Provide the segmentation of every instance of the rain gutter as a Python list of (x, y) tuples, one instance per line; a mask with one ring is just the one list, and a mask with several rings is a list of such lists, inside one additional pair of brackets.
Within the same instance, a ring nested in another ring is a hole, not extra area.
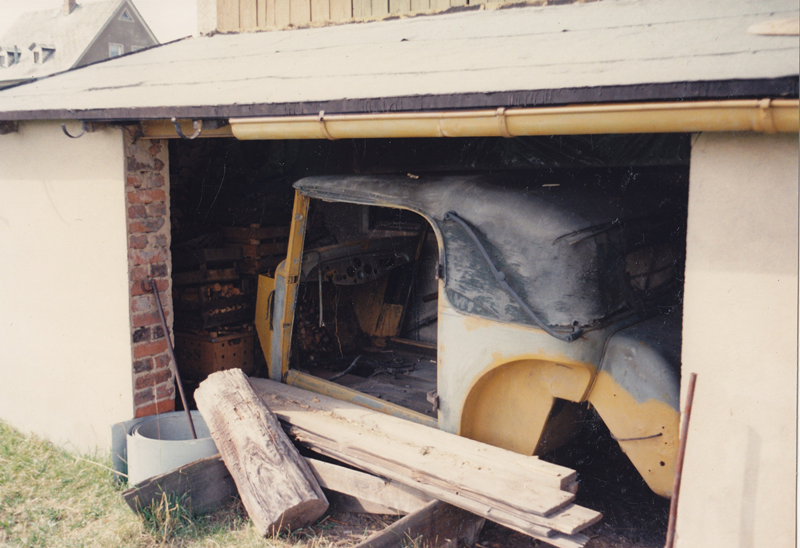
[(241, 140), (392, 138), (455, 137), (510, 137), (530, 135), (727, 132), (798, 133), (800, 102), (796, 99), (754, 99), (746, 100), (610, 104), (531, 108), (502, 108), (487, 110), (405, 112), (374, 114), (342, 114), (326, 115), (323, 110), (317, 115), (240, 118), (230, 118), (229, 123), (233, 135)]

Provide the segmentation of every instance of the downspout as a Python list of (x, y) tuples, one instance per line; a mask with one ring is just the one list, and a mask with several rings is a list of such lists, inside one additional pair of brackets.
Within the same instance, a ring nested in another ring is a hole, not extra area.
[(569, 135), (592, 134), (728, 132), (798, 133), (798, 99), (745, 100), (618, 104), (461, 111), (413, 112), (375, 114), (343, 114), (327, 115), (323, 111), (314, 116), (296, 116), (249, 118), (234, 118), (229, 121), (234, 136), (241, 140), (318, 139), (430, 137), (475, 137), (480, 136), (511, 137), (529, 135)]

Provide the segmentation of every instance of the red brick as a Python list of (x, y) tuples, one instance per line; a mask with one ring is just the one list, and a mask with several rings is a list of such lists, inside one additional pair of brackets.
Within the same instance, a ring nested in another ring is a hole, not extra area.
[(159, 317), (157, 313), (145, 313), (141, 314), (133, 315), (131, 319), (133, 327), (139, 327), (157, 325), (160, 321)]
[(154, 160), (153, 169), (156, 171), (160, 171), (165, 167), (165, 163), (161, 160), (157, 158)]
[(134, 374), (142, 373), (148, 371), (152, 370), (154, 366), (154, 360), (149, 357), (139, 360), (138, 360), (133, 363), (133, 370)]
[(167, 351), (167, 345), (165, 340), (161, 340), (155, 342), (134, 346), (134, 359), (141, 359), (149, 356), (153, 356), (161, 353)]
[(155, 310), (155, 304), (154, 297), (147, 295), (143, 295), (131, 298), (131, 313), (151, 312)]
[(156, 217), (165, 216), (167, 212), (166, 204), (163, 202), (158, 202), (156, 203), (152, 203), (145, 206), (146, 208), (147, 215), (151, 217)]
[(157, 263), (150, 265), (150, 270), (151, 276), (157, 278), (162, 277), (166, 277), (168, 274), (168, 269), (166, 263)]
[(175, 394), (175, 388), (174, 383), (170, 382), (157, 386), (156, 395), (156, 399), (160, 400), (164, 398), (168, 398), (173, 399)]
[(172, 374), (170, 369), (162, 369), (136, 376), (134, 383), (134, 389), (138, 390), (163, 383), (171, 379)]
[(127, 178), (127, 185), (128, 185), (135, 188), (139, 188), (142, 184), (142, 180), (138, 177), (130, 175), (128, 175)]
[(130, 237), (130, 247), (133, 249), (144, 249), (148, 245), (148, 241), (147, 236), (143, 234), (135, 235)]
[(143, 250), (135, 249), (130, 252), (131, 261), (135, 265), (139, 265), (155, 263), (161, 263), (166, 261), (166, 251), (162, 249), (150, 250)]
[[(166, 201), (166, 194), (164, 190), (158, 189), (151, 189), (149, 190), (139, 190), (128, 193), (128, 202), (131, 204), (145, 204), (160, 201)], [(161, 163), (163, 167), (163, 162), (156, 160), (157, 163)]]
[[(139, 282), (148, 278), (149, 272), (147, 268), (143, 266), (140, 266), (129, 269), (129, 276), (130, 280), (134, 282), (133, 287), (134, 289), (138, 288), (141, 289), (141, 285)], [(132, 289), (132, 295), (140, 294), (142, 293), (133, 293)]]
[(162, 217), (155, 217), (131, 222), (128, 228), (130, 233), (136, 234), (137, 233), (147, 233), (156, 232), (164, 226), (166, 220)]
[(151, 337), (151, 331), (149, 327), (143, 327), (136, 329), (133, 333), (132, 337), (133, 343), (137, 343), (150, 341)]
[(164, 400), (137, 408), (135, 412), (135, 418), (138, 418), (153, 415), (159, 413), (167, 413), (175, 410), (175, 404), (174, 399), (170, 399)]
[(163, 174), (159, 174), (151, 175), (148, 179), (146, 186), (149, 188), (157, 188), (164, 187), (166, 183), (166, 179)]
[(154, 141), (151, 147), (148, 149), (151, 155), (154, 157), (158, 156), (162, 149), (161, 144), (156, 141)]
[(157, 234), (152, 238), (152, 242), (154, 246), (166, 248), (168, 245), (167, 238), (166, 234)]
[[(136, 267), (131, 270), (131, 278), (134, 282), (131, 288), (131, 295), (135, 296), (147, 294), (152, 294), (152, 291), (146, 290), (142, 287), (140, 281), (148, 278), (149, 274), (146, 267)], [(157, 279), (155, 282), (160, 292), (169, 291), (170, 283), (169, 279)], [(142, 277), (138, 278), (133, 278), (133, 276), (135, 270), (137, 275), (143, 272)]]
[(135, 205), (129, 206), (127, 210), (128, 218), (133, 219), (145, 218), (147, 215), (147, 209), (145, 205), (139, 204)]
[(134, 392), (134, 406), (139, 406), (151, 402), (154, 398), (154, 391), (152, 387), (149, 387), (140, 391)]
[(155, 367), (159, 369), (169, 367), (171, 359), (168, 354), (162, 354), (154, 358), (155, 363)]
[(158, 325), (153, 328), (152, 333), (152, 339), (155, 340), (160, 339), (164, 337), (164, 331), (160, 324)]

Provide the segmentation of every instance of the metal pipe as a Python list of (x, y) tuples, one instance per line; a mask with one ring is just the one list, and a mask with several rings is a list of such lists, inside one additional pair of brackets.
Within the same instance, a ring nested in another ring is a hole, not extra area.
[(680, 432), (680, 440), (677, 458), (675, 476), (671, 501), (666, 541), (665, 548), (673, 548), (675, 536), (678, 502), (679, 494), (682, 476), (682, 472), (688, 432), (688, 427), (692, 409), (697, 373), (691, 373), (688, 386), (686, 402), (683, 415)]
[(233, 135), (240, 140), (293, 139), (397, 138), (406, 137), (507, 137), (534, 135), (724, 132), (747, 131), (770, 133), (787, 132), (795, 134), (800, 126), (798, 110), (800, 103), (797, 99), (768, 99), (583, 105), (554, 107), (459, 111), (385, 113), (381, 114), (344, 114), (332, 115), (322, 112), (317, 115), (250, 118), (233, 118), (229, 121)]
[(175, 355), (168, 328), (163, 310), (157, 285), (152, 279), (146, 281), (142, 281), (142, 286), (146, 291), (150, 290), (154, 293), (155, 300), (159, 314), (161, 324), (167, 344), (171, 367), (179, 392), (180, 396), (187, 418), (189, 426), (193, 439), (197, 439), (197, 435), (185, 395), (184, 390), (178, 369)]

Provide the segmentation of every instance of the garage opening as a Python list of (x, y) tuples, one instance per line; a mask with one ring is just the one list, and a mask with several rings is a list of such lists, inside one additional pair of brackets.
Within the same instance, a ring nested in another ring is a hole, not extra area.
[[(176, 352), (188, 392), (212, 372), (237, 366), (252, 376), (268, 377), (267, 365), (254, 326), (259, 275), (274, 277), (277, 265), (286, 258), (295, 191), (293, 183), (310, 176), (360, 176), (400, 178), (414, 184), (437, 177), (499, 177), (509, 195), (570, 188), (570, 206), (557, 196), (541, 200), (553, 208), (574, 208), (569, 215), (579, 216), (597, 206), (621, 211), (625, 217), (566, 237), (573, 246), (642, 224), (643, 241), (615, 258), (627, 278), (626, 288), (616, 288), (619, 299), (602, 303), (609, 314), (580, 328), (595, 333), (606, 322), (632, 311), (668, 315), (680, 320), (690, 140), (688, 134), (568, 137), (241, 142), (224, 138), (170, 141), (171, 213)], [(435, 420), (442, 412), (439, 398), (443, 389), (438, 349), (454, 341), (441, 341), (442, 276), (448, 275), (440, 230), (412, 207), (369, 203), (343, 194), (335, 200), (314, 197), (310, 200), (291, 342), (289, 369), (348, 388)], [(632, 546), (662, 545), (669, 502), (651, 491), (593, 406), (556, 398), (542, 438), (535, 444), (537, 455), (577, 469), (584, 479), (580, 498), (606, 514), (603, 527)], [(588, 266), (583, 273), (601, 286), (614, 283), (606, 275), (607, 263)], [(499, 322), (533, 324), (512, 311)], [(492, 259), (506, 271), (510, 266), (487, 245)], [(486, 227), (469, 224), (480, 241)], [(498, 300), (500, 293), (487, 292), (486, 303)], [(564, 333), (577, 328), (561, 322)], [(445, 292), (447, 304), (455, 302), (453, 295)], [(514, 308), (506, 296), (502, 306)]]

